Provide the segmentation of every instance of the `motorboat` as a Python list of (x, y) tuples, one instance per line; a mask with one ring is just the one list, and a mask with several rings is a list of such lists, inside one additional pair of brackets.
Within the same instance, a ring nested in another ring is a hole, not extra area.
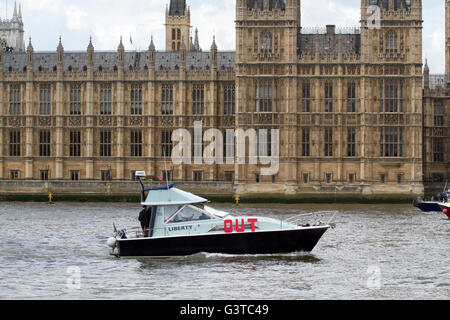
[(414, 201), (413, 205), (418, 208), (424, 212), (442, 212), (441, 205), (443, 203), (447, 202), (450, 198), (450, 189), (447, 188), (447, 182), (446, 184), (443, 191), (443, 192), (431, 198), (431, 200), (427, 201), (419, 198)]
[(421, 211), (426, 212), (441, 212), (442, 210), (440, 206), (440, 202), (431, 200), (432, 201), (427, 201), (420, 199), (416, 199), (413, 205), (421, 210)]
[(305, 217), (316, 217), (315, 213), (298, 215), (282, 220), (270, 217), (233, 214), (210, 207), (207, 199), (179, 189), (173, 184), (168, 184), (146, 190), (140, 177), (145, 177), (145, 172), (137, 172), (136, 175), (142, 187), (141, 198), (141, 203), (144, 208), (142, 212), (141, 227), (118, 230), (114, 223), (114, 236), (108, 239), (107, 243), (111, 248), (111, 254), (117, 257), (164, 257), (187, 256), (199, 253), (244, 254), (272, 254), (302, 252), (311, 252), (327, 230), (334, 226), (332, 222), (337, 212), (320, 212), (320, 217), (326, 217), (328, 221), (324, 223), (317, 221), (310, 223), (301, 223)]

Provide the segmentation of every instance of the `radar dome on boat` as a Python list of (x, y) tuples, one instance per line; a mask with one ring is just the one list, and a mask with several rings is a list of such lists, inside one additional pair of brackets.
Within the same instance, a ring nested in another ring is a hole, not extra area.
[(144, 190), (147, 192), (149, 192), (145, 202), (142, 203), (143, 206), (170, 206), (192, 204), (203, 203), (208, 202), (208, 200), (185, 191), (175, 188), (173, 183), (171, 185)]

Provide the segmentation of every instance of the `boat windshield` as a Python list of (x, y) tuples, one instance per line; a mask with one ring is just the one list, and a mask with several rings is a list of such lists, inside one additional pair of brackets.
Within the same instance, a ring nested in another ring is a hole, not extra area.
[(181, 206), (173, 206), (164, 208), (164, 220), (166, 224), (185, 222), (191, 221), (208, 220), (212, 218), (206, 211), (199, 207), (192, 205), (185, 205)]

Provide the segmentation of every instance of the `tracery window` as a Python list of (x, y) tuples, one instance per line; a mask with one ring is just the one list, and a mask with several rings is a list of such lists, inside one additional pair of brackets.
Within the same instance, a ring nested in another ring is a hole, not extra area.
[(444, 125), (445, 112), (444, 111), (444, 105), (442, 100), (436, 100), (434, 104), (434, 126), (437, 127), (443, 127)]
[(49, 85), (41, 85), (40, 88), (40, 115), (50, 115), (51, 113), (51, 90)]
[(381, 98), (380, 100), (381, 104), (380, 108), (380, 112), (391, 113), (403, 112), (403, 86), (401, 81), (395, 80), (383, 80), (381, 87)]
[(398, 36), (396, 32), (394, 31), (390, 31), (386, 34), (385, 39), (385, 51), (386, 55), (394, 55), (398, 54)]
[(162, 102), (161, 111), (163, 115), (173, 115), (173, 85), (164, 85), (162, 88)]
[(131, 115), (142, 115), (143, 96), (142, 89), (141, 85), (137, 84), (131, 87), (130, 97), (131, 103)]
[(51, 135), (50, 131), (46, 130), (44, 130), (39, 133), (39, 156), (42, 157), (50, 157), (51, 153), (50, 154), (51, 139)]
[(263, 31), (260, 35), (260, 54), (272, 54), (272, 35), (271, 33), (267, 31)]
[(205, 111), (205, 99), (204, 86), (202, 85), (195, 85), (193, 89), (193, 114), (196, 115), (203, 115)]
[(77, 130), (75, 131), (70, 131), (69, 145), (70, 155), (72, 157), (80, 157), (81, 155), (81, 131)]
[(327, 128), (325, 129), (324, 144), (324, 153), (325, 157), (332, 157), (333, 155), (333, 128)]
[(143, 141), (142, 136), (142, 131), (138, 130), (132, 130), (130, 134), (130, 156), (133, 157), (142, 157), (142, 151), (143, 147), (142, 145)]
[(103, 115), (110, 115), (112, 114), (111, 97), (112, 93), (111, 92), (111, 85), (106, 85), (100, 88), (100, 114)]
[(11, 86), (10, 91), (10, 115), (20, 115), (21, 113), (21, 90), (20, 86)]
[(303, 128), (302, 131), (302, 155), (303, 157), (307, 157), (311, 156), (311, 146), (310, 148), (311, 143), (311, 139), (310, 132), (311, 134), (310, 128)]
[(277, 84), (276, 80), (261, 80), (256, 83), (255, 103), (256, 105), (256, 112), (277, 112)]
[(311, 86), (309, 81), (305, 81), (302, 85), (302, 112), (305, 113), (310, 112), (311, 100)]
[(403, 129), (398, 127), (386, 127), (381, 129), (381, 157), (403, 157)]
[(234, 86), (229, 86), (225, 87), (224, 92), (224, 114), (227, 115), (231, 115), (235, 114), (235, 86), (233, 85)]
[(333, 84), (331, 81), (327, 81), (325, 84), (325, 112), (333, 112)]
[(111, 157), (112, 151), (112, 136), (111, 131), (101, 131), (100, 134), (100, 157)]
[(21, 141), (20, 130), (11, 130), (10, 132), (9, 155), (12, 157), (17, 157), (21, 156)]
[(347, 104), (347, 112), (352, 113), (356, 112), (356, 83), (353, 81), (352, 81), (348, 83)]
[(79, 85), (73, 85), (70, 89), (70, 115), (81, 115), (81, 86)]

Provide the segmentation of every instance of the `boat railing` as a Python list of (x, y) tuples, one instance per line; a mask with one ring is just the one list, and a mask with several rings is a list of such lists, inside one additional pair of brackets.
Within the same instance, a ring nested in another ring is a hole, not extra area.
[[(317, 212), (299, 214), (280, 220), (281, 224), (279, 228), (283, 229), (287, 224), (301, 226), (312, 226), (329, 225), (333, 226), (332, 222), (339, 212), (337, 211), (321, 211)], [(140, 227), (134, 227), (123, 230), (129, 238), (144, 238), (148, 236), (148, 234), (153, 234), (161, 232), (163, 236), (168, 236), (169, 234), (167, 227), (172, 226), (183, 226), (183, 224), (176, 223), (172, 224), (168, 224), (162, 227), (155, 227), (144, 232)], [(213, 228), (210, 230), (218, 229), (215, 231), (223, 230), (223, 219), (217, 219), (217, 223), (211, 223), (213, 220), (203, 220), (195, 221), (195, 228), (189, 228), (185, 229), (186, 235), (197, 234), (198, 228), (204, 225), (209, 225)]]
[(285, 222), (299, 226), (304, 225), (312, 225), (310, 226), (319, 225), (331, 225), (333, 220), (339, 212), (337, 211), (320, 211), (318, 212), (314, 212), (302, 214), (298, 214), (294, 216), (288, 218), (284, 220)]

